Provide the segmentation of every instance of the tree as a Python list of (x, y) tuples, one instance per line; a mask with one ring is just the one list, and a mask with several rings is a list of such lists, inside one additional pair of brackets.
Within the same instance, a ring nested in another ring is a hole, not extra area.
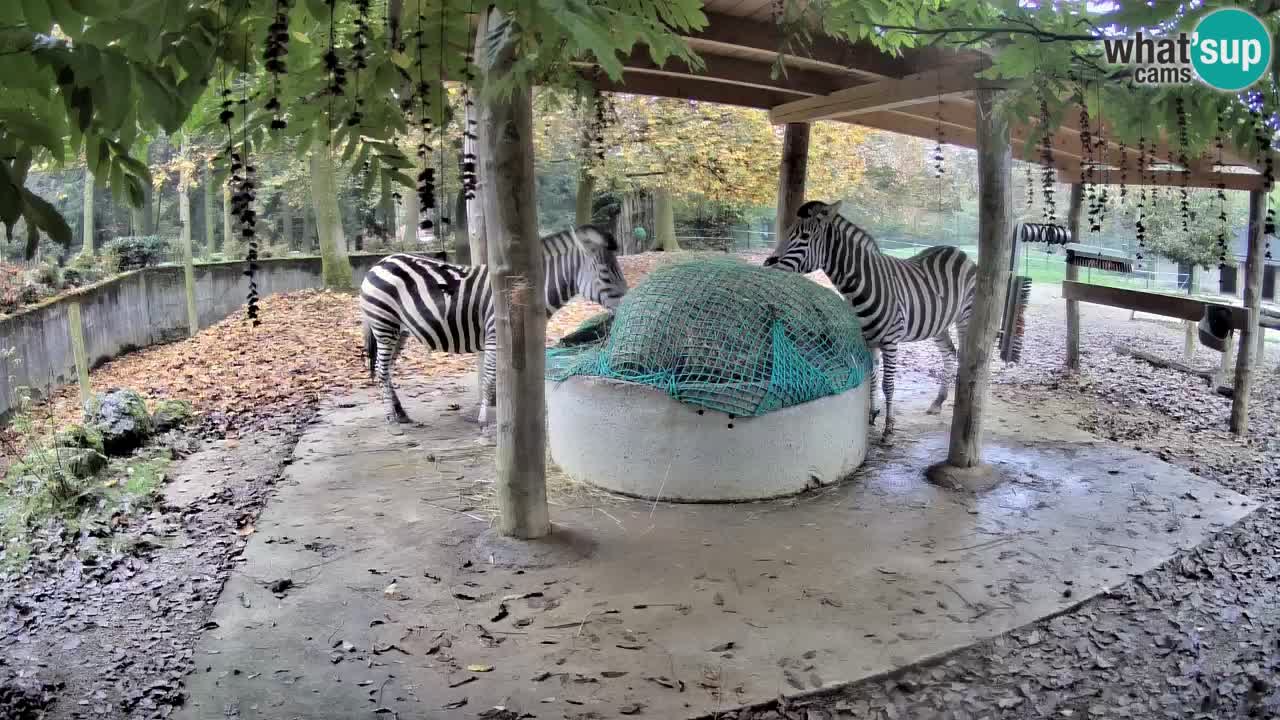
[(322, 147), (311, 152), (310, 162), (314, 211), (322, 261), (322, 277), (326, 288), (339, 289), (349, 289), (353, 287), (352, 270), (346, 249), (346, 243), (337, 201), (337, 189), (336, 174), (332, 160)]
[[(1146, 231), (1145, 243), (1148, 251), (1160, 255), (1180, 264), (1195, 267), (1217, 267), (1221, 261), (1234, 266), (1235, 230), (1240, 226), (1245, 210), (1241, 202), (1243, 193), (1228, 193), (1226, 201), (1220, 201), (1215, 190), (1203, 189), (1187, 189), (1188, 211), (1184, 228), (1178, 189), (1162, 188), (1153, 192), (1149, 190), (1149, 199), (1141, 215)], [(1131, 198), (1122, 209), (1126, 219), (1133, 223), (1138, 217), (1136, 205)], [(1219, 244), (1219, 237), (1227, 244), (1225, 253)]]

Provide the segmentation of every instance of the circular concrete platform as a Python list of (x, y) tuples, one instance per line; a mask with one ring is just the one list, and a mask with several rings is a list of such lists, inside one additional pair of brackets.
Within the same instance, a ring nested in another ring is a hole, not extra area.
[(866, 456), (869, 385), (753, 418), (736, 418), (683, 403), (648, 386), (588, 376), (574, 376), (562, 382), (547, 382), (548, 436), (553, 460), (573, 479), (630, 496), (685, 502), (723, 502), (757, 500), (786, 496), (843, 479), (859, 467)]

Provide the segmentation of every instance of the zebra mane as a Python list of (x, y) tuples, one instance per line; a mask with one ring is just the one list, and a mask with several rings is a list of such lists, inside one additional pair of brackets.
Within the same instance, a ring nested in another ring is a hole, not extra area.
[[(612, 234), (596, 225), (582, 225), (555, 233), (543, 239), (544, 249), (549, 250), (551, 254), (560, 254), (571, 249), (575, 249), (585, 255), (593, 255), (595, 251), (602, 249), (615, 253), (619, 250), (617, 243)], [(565, 238), (569, 242), (562, 242)]]
[(878, 243), (872, 235), (864, 229), (841, 215), (837, 214), (830, 220), (831, 231), (828, 237), (839, 237), (842, 241), (852, 236), (856, 237), (858, 242), (865, 242), (874, 252), (882, 254), (883, 252)]

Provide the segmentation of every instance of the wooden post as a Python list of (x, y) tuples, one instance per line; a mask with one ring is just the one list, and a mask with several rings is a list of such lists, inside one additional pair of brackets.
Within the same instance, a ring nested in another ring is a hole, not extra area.
[(1220, 365), (1215, 377), (1214, 384), (1215, 387), (1225, 385), (1230, 378), (1235, 356), (1235, 335), (1234, 331), (1229, 331), (1224, 339), (1224, 349), (1222, 353)]
[[(469, 239), (471, 264), (478, 265), (488, 263), (488, 248), (484, 202), (485, 190), (488, 182), (479, 165), (479, 148), (485, 145), (483, 133), (485, 129), (480, 126), (478, 109), (474, 104), (465, 108), (466, 127), (473, 128), (472, 137), (464, 137), (464, 154), (470, 153), (477, 161), (476, 186), (473, 199), (466, 201), (467, 227)], [(480, 13), (477, 17), (477, 27), (473, 57), (479, 57), (479, 50), (483, 49), (486, 35), (487, 21), (486, 13)], [(476, 358), (476, 371), (477, 393), (481, 390), (485, 355), (481, 351)], [(479, 88), (472, 86), (470, 94), (473, 98), (477, 96)], [(480, 402), (487, 402), (487, 398), (482, 397)]]
[(1239, 436), (1248, 432), (1248, 407), (1253, 375), (1256, 339), (1259, 327), (1263, 265), (1264, 228), (1267, 200), (1267, 191), (1255, 190), (1250, 192), (1248, 248), (1246, 258), (1243, 304), (1249, 314), (1246, 325), (1240, 332), (1240, 344), (1236, 359), (1236, 368), (1233, 387), (1234, 391), (1230, 419), (1230, 431)]
[(91, 397), (92, 393), (89, 376), (89, 371), (85, 341), (84, 337), (81, 307), (78, 300), (73, 300), (68, 305), (68, 323), (69, 333), (77, 375), (80, 399), (83, 406)]
[[(497, 341), (497, 496), (500, 515), (498, 526), (502, 534), (528, 540), (547, 535), (551, 530), (546, 497), (545, 476), (546, 430), (544, 384), (546, 322), (543, 257), (536, 216), (531, 89), (527, 86), (512, 91), (506, 99), (486, 93), (479, 105), (481, 134), (485, 141), (479, 145), (480, 174), (485, 180), (483, 199), (489, 241), (489, 261)], [(495, 40), (503, 44), (475, 54), (490, 61), (484, 69), (486, 88), (511, 71), (517, 54), (516, 44), (506, 37)], [(501, 18), (495, 8), (490, 15), (491, 24)]]
[(972, 468), (980, 464), (983, 413), (987, 403), (990, 378), (990, 361), (1008, 287), (1008, 260), (1012, 242), (1010, 209), (1012, 204), (1010, 179), (1011, 157), (1008, 122), (996, 112), (995, 106), (999, 91), (980, 87), (976, 92), (976, 125), (979, 195), (979, 262), (973, 310), (960, 352), (955, 405), (946, 464), (956, 468)]
[(775, 228), (775, 249), (782, 243), (784, 235), (804, 201), (811, 125), (807, 123), (786, 123), (779, 172), (779, 184)]
[[(419, 198), (416, 189), (402, 193), (403, 221), (401, 241), (410, 248), (416, 247), (418, 227), (420, 220)], [(418, 170), (413, 170), (413, 176), (416, 177)]]
[[(1194, 356), (1197, 334), (1197, 329), (1198, 323), (1194, 321), (1184, 320), (1184, 359), (1188, 361)], [(1188, 276), (1187, 295), (1193, 297), (1198, 293), (1198, 266), (1191, 264)]]
[(215, 187), (213, 182), (212, 173), (207, 164), (203, 172), (204, 222), (205, 245), (200, 255), (206, 258), (215, 251), (216, 245), (215, 204)]
[[(1078, 301), (1066, 300), (1066, 368), (1070, 371), (1078, 371), (1080, 366), (1080, 307)], [(1083, 197), (1083, 186), (1077, 183), (1071, 185), (1067, 222), (1072, 241), (1078, 241)], [(1065, 270), (1067, 281), (1079, 281), (1079, 267), (1067, 263)]]
[(575, 224), (579, 226), (589, 224), (592, 218), (593, 200), (595, 178), (584, 168), (579, 171), (575, 211)]
[(231, 249), (235, 247), (234, 234), (231, 209), (231, 191), (229, 182), (223, 185), (223, 240), (221, 250), (225, 253), (230, 253)]
[[(190, 189), (192, 180), (191, 173), (184, 169), (180, 174), (177, 187), (181, 232), (181, 244), (184, 272), (184, 287), (190, 337), (194, 337), (199, 330), (194, 269), (194, 259), (191, 222)], [(182, 152), (184, 161), (187, 154), (187, 138), (184, 133), (182, 141)]]
[(94, 189), (95, 181), (90, 169), (86, 166), (84, 177), (82, 234), (82, 244), (81, 253), (93, 256), (95, 251), (94, 246)]
[(673, 252), (682, 250), (675, 233), (673, 205), (670, 191), (665, 188), (660, 188), (655, 191), (655, 247), (660, 248), (665, 252)]

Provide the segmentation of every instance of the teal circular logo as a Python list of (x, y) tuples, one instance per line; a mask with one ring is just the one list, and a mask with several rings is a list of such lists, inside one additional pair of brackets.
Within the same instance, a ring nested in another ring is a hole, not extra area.
[(1272, 39), (1262, 21), (1249, 12), (1236, 8), (1223, 8), (1209, 13), (1201, 19), (1193, 34), (1191, 60), (1196, 73), (1208, 86), (1225, 91), (1239, 91), (1252, 86), (1265, 75), (1271, 64), (1273, 48)]

